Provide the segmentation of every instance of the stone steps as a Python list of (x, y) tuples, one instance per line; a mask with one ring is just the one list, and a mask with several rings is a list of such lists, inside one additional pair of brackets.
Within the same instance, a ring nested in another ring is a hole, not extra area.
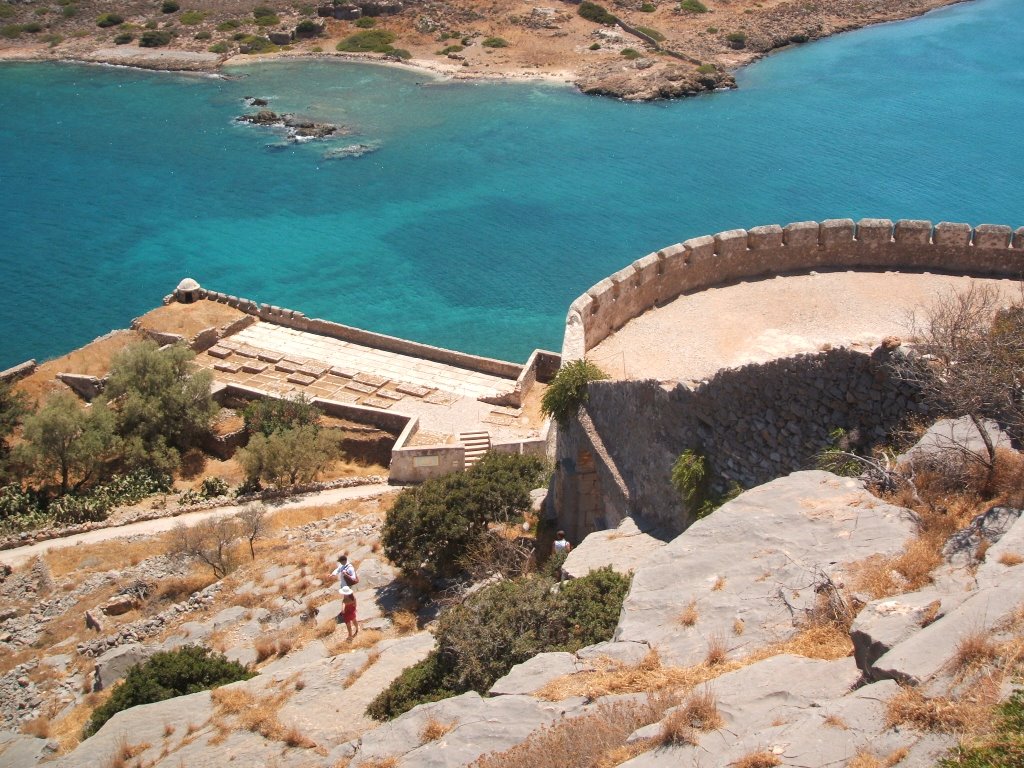
[(467, 470), (476, 464), (479, 460), (490, 448), (490, 437), (488, 432), (484, 431), (475, 431), (471, 432), (464, 432), (459, 434), (459, 441), (466, 446), (464, 468)]

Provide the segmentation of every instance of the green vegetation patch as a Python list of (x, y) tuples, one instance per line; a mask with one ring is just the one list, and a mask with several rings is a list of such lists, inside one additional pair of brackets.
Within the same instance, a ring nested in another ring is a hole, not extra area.
[(372, 28), (376, 26), (376, 19), (369, 17), (360, 17), (354, 21), (355, 26), (361, 29), (368, 29)]
[(578, 7), (578, 15), (587, 20), (595, 23), (612, 26), (616, 24), (616, 17), (601, 6), (588, 0), (583, 0)]
[(640, 6), (640, 11), (646, 13), (651, 13), (656, 11), (656, 7), (654, 4), (645, 2)]
[(112, 717), (119, 712), (135, 706), (162, 701), (179, 696), (190, 694), (253, 677), (254, 673), (236, 662), (230, 661), (222, 655), (200, 646), (186, 646), (174, 651), (156, 653), (144, 663), (130, 669), (124, 681), (116, 687), (108, 701), (95, 710), (83, 733), (86, 738), (94, 734)]
[(219, 23), (216, 28), (219, 32), (226, 32), (235, 30), (242, 26), (242, 22), (232, 19)]
[(1024, 691), (1017, 690), (999, 708), (998, 722), (994, 733), (984, 739), (978, 744), (970, 747), (960, 746), (953, 751), (952, 755), (940, 761), (939, 768), (1016, 768), (1024, 764)]
[(388, 53), (392, 50), (391, 44), (396, 38), (395, 33), (385, 30), (373, 29), (355, 33), (345, 38), (337, 44), (336, 50), (342, 52), (365, 52)]
[(177, 12), (180, 8), (179, 3), (174, 0), (164, 0), (160, 7), (161, 12), (165, 14), (169, 14)]
[(731, 47), (735, 49), (741, 49), (745, 46), (747, 37), (745, 32), (741, 31), (733, 32), (726, 35), (726, 39), (730, 44)]
[(464, 46), (455, 44), (457, 45), (450, 45), (445, 47), (438, 52), (438, 55), (446, 55), (452, 53), (458, 53), (464, 51)]
[(565, 427), (578, 412), (580, 407), (587, 401), (587, 387), (590, 382), (607, 379), (608, 375), (593, 363), (585, 359), (579, 359), (562, 366), (542, 396), (541, 408), (544, 414), (552, 416), (560, 426)]
[(698, 73), (703, 74), (713, 74), (717, 72), (717, 67), (712, 64), (707, 63), (699, 65), (697, 68)]
[(225, 41), (221, 41), (211, 46), (207, 51), (219, 54), (225, 54), (231, 51), (232, 47), (229, 43)]
[(240, 41), (240, 51), (245, 54), (255, 54), (270, 53), (280, 49), (266, 37), (255, 35), (248, 35), (242, 34), (241, 36), (237, 35), (234, 37)]
[(482, 46), (488, 48), (504, 48), (509, 46), (509, 42), (500, 37), (489, 37), (484, 39), (481, 43)]
[(556, 587), (557, 582), (549, 576), (533, 575), (503, 581), (481, 590), (441, 616), (436, 634), (438, 646), (426, 659), (407, 669), (370, 704), (366, 713), (378, 720), (392, 719), (421, 703), (435, 701), (472, 690), (484, 693), (514, 666), (544, 652), (559, 651), (573, 652), (583, 647), (611, 639), (631, 580), (606, 567)]
[(636, 29), (646, 35), (658, 42), (666, 41), (666, 36), (655, 29), (643, 26), (637, 26)]
[(299, 22), (295, 28), (295, 37), (306, 39), (317, 37), (323, 32), (323, 26), (314, 21), (308, 19)]
[(124, 23), (124, 17), (115, 13), (104, 13), (97, 18), (96, 25), (102, 28), (117, 26)]
[(14, 7), (10, 3), (4, 2), (0, 4), (0, 19), (4, 19), (13, 17), (16, 13)]
[(634, 60), (639, 58), (643, 55), (635, 49), (631, 48), (625, 48), (620, 51), (620, 55), (629, 60)]
[(681, 0), (680, 5), (680, 10), (690, 13), (704, 13), (708, 12), (707, 6), (700, 0)]
[(186, 11), (180, 15), (179, 20), (182, 24), (191, 26), (200, 24), (205, 20), (206, 16), (205, 12), (191, 10), (193, 11)]

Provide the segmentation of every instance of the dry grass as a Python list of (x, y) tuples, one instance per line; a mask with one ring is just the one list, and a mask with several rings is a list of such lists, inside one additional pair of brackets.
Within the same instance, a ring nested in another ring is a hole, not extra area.
[(232, 718), (237, 726), (254, 733), (258, 733), (268, 740), (279, 741), (291, 747), (313, 748), (315, 744), (293, 725), (282, 725), (277, 713), (294, 692), (293, 680), (290, 680), (276, 692), (268, 692), (261, 697), (246, 688), (240, 687), (235, 688), (227, 687), (215, 689), (211, 692), (211, 698), (215, 707), (213, 723), (222, 734), (232, 730), (227, 718)]
[(50, 719), (44, 714), (22, 724), (20, 731), (24, 734), (36, 737), (42, 739), (47, 739), (50, 737), (51, 727)]
[(354, 639), (350, 640), (344, 634), (338, 634), (332, 637), (327, 645), (327, 651), (330, 656), (334, 656), (346, 651), (367, 648), (374, 646), (384, 638), (384, 634), (378, 630), (361, 630), (359, 634)]
[(114, 689), (108, 688), (103, 691), (87, 694), (80, 703), (64, 716), (50, 724), (50, 738), (56, 740), (59, 745), (59, 752), (63, 754), (71, 750), (80, 742), (83, 729), (85, 725), (91, 717), (93, 710), (106, 702)]
[(726, 585), (727, 581), (724, 577), (718, 576), (711, 588), (712, 591), (719, 591), (723, 590)]
[(750, 752), (729, 765), (735, 768), (773, 768), (782, 764), (781, 759), (773, 753), (765, 750), (754, 752)]
[(999, 646), (983, 631), (976, 631), (959, 639), (950, 663), (957, 674), (963, 674), (983, 666), (994, 663), (999, 657)]
[(695, 625), (699, 618), (699, 614), (696, 608), (696, 601), (692, 599), (683, 610), (679, 616), (678, 620), (680, 624), (686, 627), (691, 627)]
[(398, 759), (392, 755), (387, 757), (373, 758), (360, 763), (361, 768), (397, 768), (398, 764)]
[(244, 316), (243, 312), (226, 305), (207, 300), (200, 300), (189, 304), (173, 303), (153, 309), (139, 318), (140, 327), (149, 330), (178, 334), (187, 338), (191, 338), (204, 329), (212, 327), (222, 327)]
[(112, 570), (122, 570), (129, 564), (135, 565), (149, 558), (167, 554), (170, 544), (169, 536), (165, 534), (136, 540), (113, 539), (91, 544), (86, 544), (70, 547), (59, 547), (51, 549), (45, 554), (45, 559), (55, 580), (72, 573), (78, 581), (84, 575)]
[(457, 721), (443, 722), (435, 718), (431, 717), (423, 726), (420, 732), (420, 738), (422, 743), (430, 742), (439, 739), (451, 731), (457, 725)]
[(531, 734), (526, 741), (505, 751), (484, 755), (472, 764), (473, 768), (574, 768), (610, 768), (654, 746), (653, 742), (624, 746), (625, 739), (636, 729), (658, 721), (666, 710), (679, 701), (674, 696), (663, 693), (648, 695), (645, 701), (612, 702), (598, 705), (593, 711), (580, 717), (562, 719)]
[(745, 628), (745, 622), (741, 618), (736, 618), (733, 623), (732, 630), (734, 635), (739, 636), (743, 635)]
[(958, 734), (972, 734), (986, 732), (991, 726), (994, 706), (999, 697), (998, 684), (993, 685), (991, 679), (988, 684), (974, 686), (969, 696), (959, 700), (942, 697), (928, 698), (916, 688), (904, 687), (888, 702), (886, 710), (886, 727), (905, 726), (919, 731)]
[(698, 692), (692, 692), (683, 705), (679, 706), (663, 721), (659, 741), (662, 745), (685, 744), (699, 744), (698, 734), (704, 732), (720, 729), (725, 724), (717, 708), (717, 701), (713, 693), (706, 687)]
[(795, 635), (787, 640), (776, 643), (756, 652), (746, 659), (746, 663), (752, 663), (773, 656), (785, 654), (797, 655), (815, 659), (832, 660), (847, 657), (853, 653), (853, 645), (848, 633), (831, 623), (816, 623), (805, 626)]
[(370, 652), (364, 662), (356, 669), (348, 675), (344, 683), (344, 687), (347, 688), (354, 684), (371, 666), (377, 662), (381, 655), (379, 651), (374, 650)]
[(840, 730), (848, 730), (848, 724), (840, 717), (834, 714), (831, 714), (824, 718), (823, 724), (828, 727), (834, 728)]
[(195, 593), (203, 589), (216, 581), (208, 569), (197, 567), (184, 576), (170, 578), (161, 582), (156, 591), (156, 598), (162, 601), (173, 603), (180, 602)]
[(1017, 566), (1024, 562), (1024, 556), (1015, 552), (1004, 552), (998, 557), (998, 562), (1003, 565), (1009, 567)]
[(418, 619), (415, 612), (407, 610), (401, 610), (391, 613), (389, 616), (393, 626), (399, 635), (405, 635), (410, 634), (418, 630)]
[(708, 666), (715, 667), (720, 666), (726, 662), (728, 657), (728, 645), (724, 636), (720, 634), (714, 634), (708, 638), (707, 651), (705, 658), (705, 662)]
[(873, 754), (865, 750), (860, 750), (848, 764), (846, 768), (890, 768), (896, 765), (904, 759), (910, 751), (905, 748), (895, 750), (883, 759), (878, 758)]

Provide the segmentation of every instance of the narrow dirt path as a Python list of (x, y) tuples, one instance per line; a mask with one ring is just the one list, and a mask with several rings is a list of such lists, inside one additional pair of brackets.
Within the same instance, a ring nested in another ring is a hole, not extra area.
[[(22, 547), (0, 551), (0, 563), (16, 568), (51, 549), (92, 543), (142, 534), (155, 534), (167, 531), (180, 523), (189, 526), (210, 518), (236, 514), (246, 505), (232, 505), (174, 516), (132, 523), (121, 526), (106, 528), (40, 542)], [(334, 489), (264, 502), (268, 510), (326, 505), (344, 501), (371, 498), (397, 490), (394, 486), (375, 484)]]

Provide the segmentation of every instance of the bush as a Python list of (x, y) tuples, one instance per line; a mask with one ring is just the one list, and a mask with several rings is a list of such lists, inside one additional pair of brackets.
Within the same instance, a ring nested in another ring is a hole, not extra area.
[(610, 378), (600, 368), (584, 358), (570, 362), (562, 367), (544, 392), (541, 405), (542, 413), (552, 416), (561, 427), (566, 427), (571, 419), (578, 413), (579, 409), (587, 400), (587, 387), (590, 382)]
[(264, 15), (255, 17), (255, 22), (257, 26), (266, 27), (277, 26), (280, 22), (279, 16), (271, 14), (273, 15)]
[(16, 24), (0, 26), (0, 37), (8, 39), (17, 39), (22, 34), (22, 26)]
[(707, 465), (704, 456), (686, 448), (673, 464), (671, 472), (671, 484), (689, 510), (697, 507), (702, 503), (706, 495), (708, 479)]
[(238, 452), (238, 460), (244, 469), (249, 482), (258, 479), (280, 487), (312, 482), (333, 461), (340, 455), (338, 438), (333, 431), (321, 430), (313, 425), (304, 425), (293, 428), (280, 430), (268, 436), (258, 433), (252, 437), (248, 445)]
[(460, 45), (450, 45), (445, 47), (438, 52), (438, 55), (446, 55), (452, 53), (458, 53), (464, 50), (464, 47)]
[(166, 14), (170, 14), (176, 12), (180, 9), (179, 3), (174, 0), (165, 0), (162, 4), (160, 9), (162, 13)]
[(186, 646), (174, 651), (156, 653), (144, 663), (130, 669), (124, 681), (116, 687), (108, 701), (95, 710), (83, 733), (86, 738), (94, 734), (115, 714), (131, 707), (170, 699), (253, 677), (254, 673), (236, 662), (229, 661), (222, 655), (198, 646)]
[[(172, 32), (165, 30), (146, 30), (142, 34), (139, 40), (139, 47), (159, 47), (167, 45), (171, 42), (173, 36)], [(162, 451), (160, 454), (153, 454), (154, 459), (158, 455), (169, 458), (172, 465), (176, 465), (177, 460), (176, 456), (172, 457)], [(145, 460), (142, 453), (137, 455), (138, 460), (143, 461)]]
[(97, 20), (97, 26), (104, 28), (116, 26), (123, 23), (124, 19), (121, 15), (113, 13), (106, 13), (99, 16)]
[(183, 25), (197, 25), (203, 22), (206, 17), (206, 13), (199, 11), (186, 11), (180, 15), (179, 20)]
[(8, 2), (2, 2), (0, 5), (0, 19), (10, 18), (17, 14), (13, 6)]
[(375, 27), (376, 23), (375, 19), (371, 17), (361, 17), (354, 21), (356, 27), (363, 29), (369, 29)]
[(708, 8), (699, 0), (681, 0), (680, 5), (680, 10), (690, 13), (704, 13), (708, 12)]
[(656, 7), (654, 4), (645, 2), (640, 6), (640, 11), (646, 13), (651, 13), (656, 11)]
[(430, 578), (456, 575), (462, 570), (461, 560), (492, 522), (509, 523), (517, 521), (530, 505), (529, 491), (542, 483), (547, 468), (540, 457), (489, 453), (468, 471), (426, 481), (420, 485), (404, 489), (386, 516), (381, 539), (385, 553), (391, 561), (408, 574), (420, 573)]
[(420, 703), (434, 701), (471, 690), (484, 693), (514, 666), (540, 653), (552, 651), (573, 651), (611, 638), (629, 585), (628, 578), (604, 568), (554, 589), (555, 583), (551, 578), (533, 576), (503, 581), (477, 592), (442, 615), (437, 628), (437, 648), (423, 661), (409, 668), (370, 704), (367, 714), (377, 719), (392, 719)]
[(501, 48), (508, 47), (509, 43), (501, 37), (489, 37), (484, 39), (481, 43), (482, 46), (488, 48)]
[(322, 33), (323, 29), (319, 24), (311, 20), (303, 20), (296, 25), (295, 30), (295, 36), (298, 38), (312, 38), (317, 37)]
[(37, 34), (43, 30), (43, 26), (38, 22), (33, 21), (22, 25), (22, 31), (32, 34)]
[(745, 47), (746, 41), (746, 33), (741, 31), (742, 32), (736, 32), (730, 33), (726, 36), (726, 40), (729, 42), (731, 47), (735, 49), (741, 49)]
[(195, 34), (193, 39), (198, 40), (208, 40), (212, 39), (212, 33), (204, 30), (199, 32)]
[(319, 426), (323, 414), (322, 410), (313, 404), (301, 393), (294, 398), (265, 398), (253, 401), (242, 408), (242, 415), (246, 430), (252, 435), (260, 434), (268, 436), (275, 432), (305, 426)]
[(594, 42), (589, 46), (589, 50), (595, 51), (600, 49), (601, 47), (600, 43)]
[(616, 24), (616, 17), (610, 13), (603, 7), (588, 0), (583, 0), (578, 7), (578, 15), (587, 20), (595, 23), (612, 26)]
[(387, 53), (392, 50), (391, 44), (397, 38), (394, 33), (384, 30), (371, 29), (356, 33), (347, 37), (337, 44), (336, 49), (341, 52), (368, 52)]
[(214, 53), (221, 54), (227, 53), (231, 50), (231, 46), (229, 43), (222, 41), (210, 46), (209, 51)]
[(77, 15), (77, 7), (69, 4), (62, 8), (61, 15), (65, 18), (72, 18)]
[(262, 16), (272, 16), (277, 14), (276, 9), (270, 6), (258, 5), (252, 11), (254, 18), (258, 18)]
[(620, 51), (620, 55), (629, 60), (634, 60), (641, 57), (642, 55), (640, 52), (632, 48), (625, 48)]
[(217, 31), (224, 32), (232, 31), (238, 29), (241, 25), (240, 21), (232, 19), (222, 22), (216, 26)]
[(200, 492), (201, 496), (205, 499), (215, 498), (227, 495), (229, 491), (229, 484), (223, 479), (219, 477), (210, 477), (204, 479), (201, 485)]
[(114, 37), (113, 41), (115, 45), (122, 45), (130, 43), (134, 40), (134, 35), (129, 32), (123, 32), (118, 34)]
[(703, 64), (697, 67), (697, 72), (701, 74), (713, 74), (717, 72), (717, 67), (712, 64)]

